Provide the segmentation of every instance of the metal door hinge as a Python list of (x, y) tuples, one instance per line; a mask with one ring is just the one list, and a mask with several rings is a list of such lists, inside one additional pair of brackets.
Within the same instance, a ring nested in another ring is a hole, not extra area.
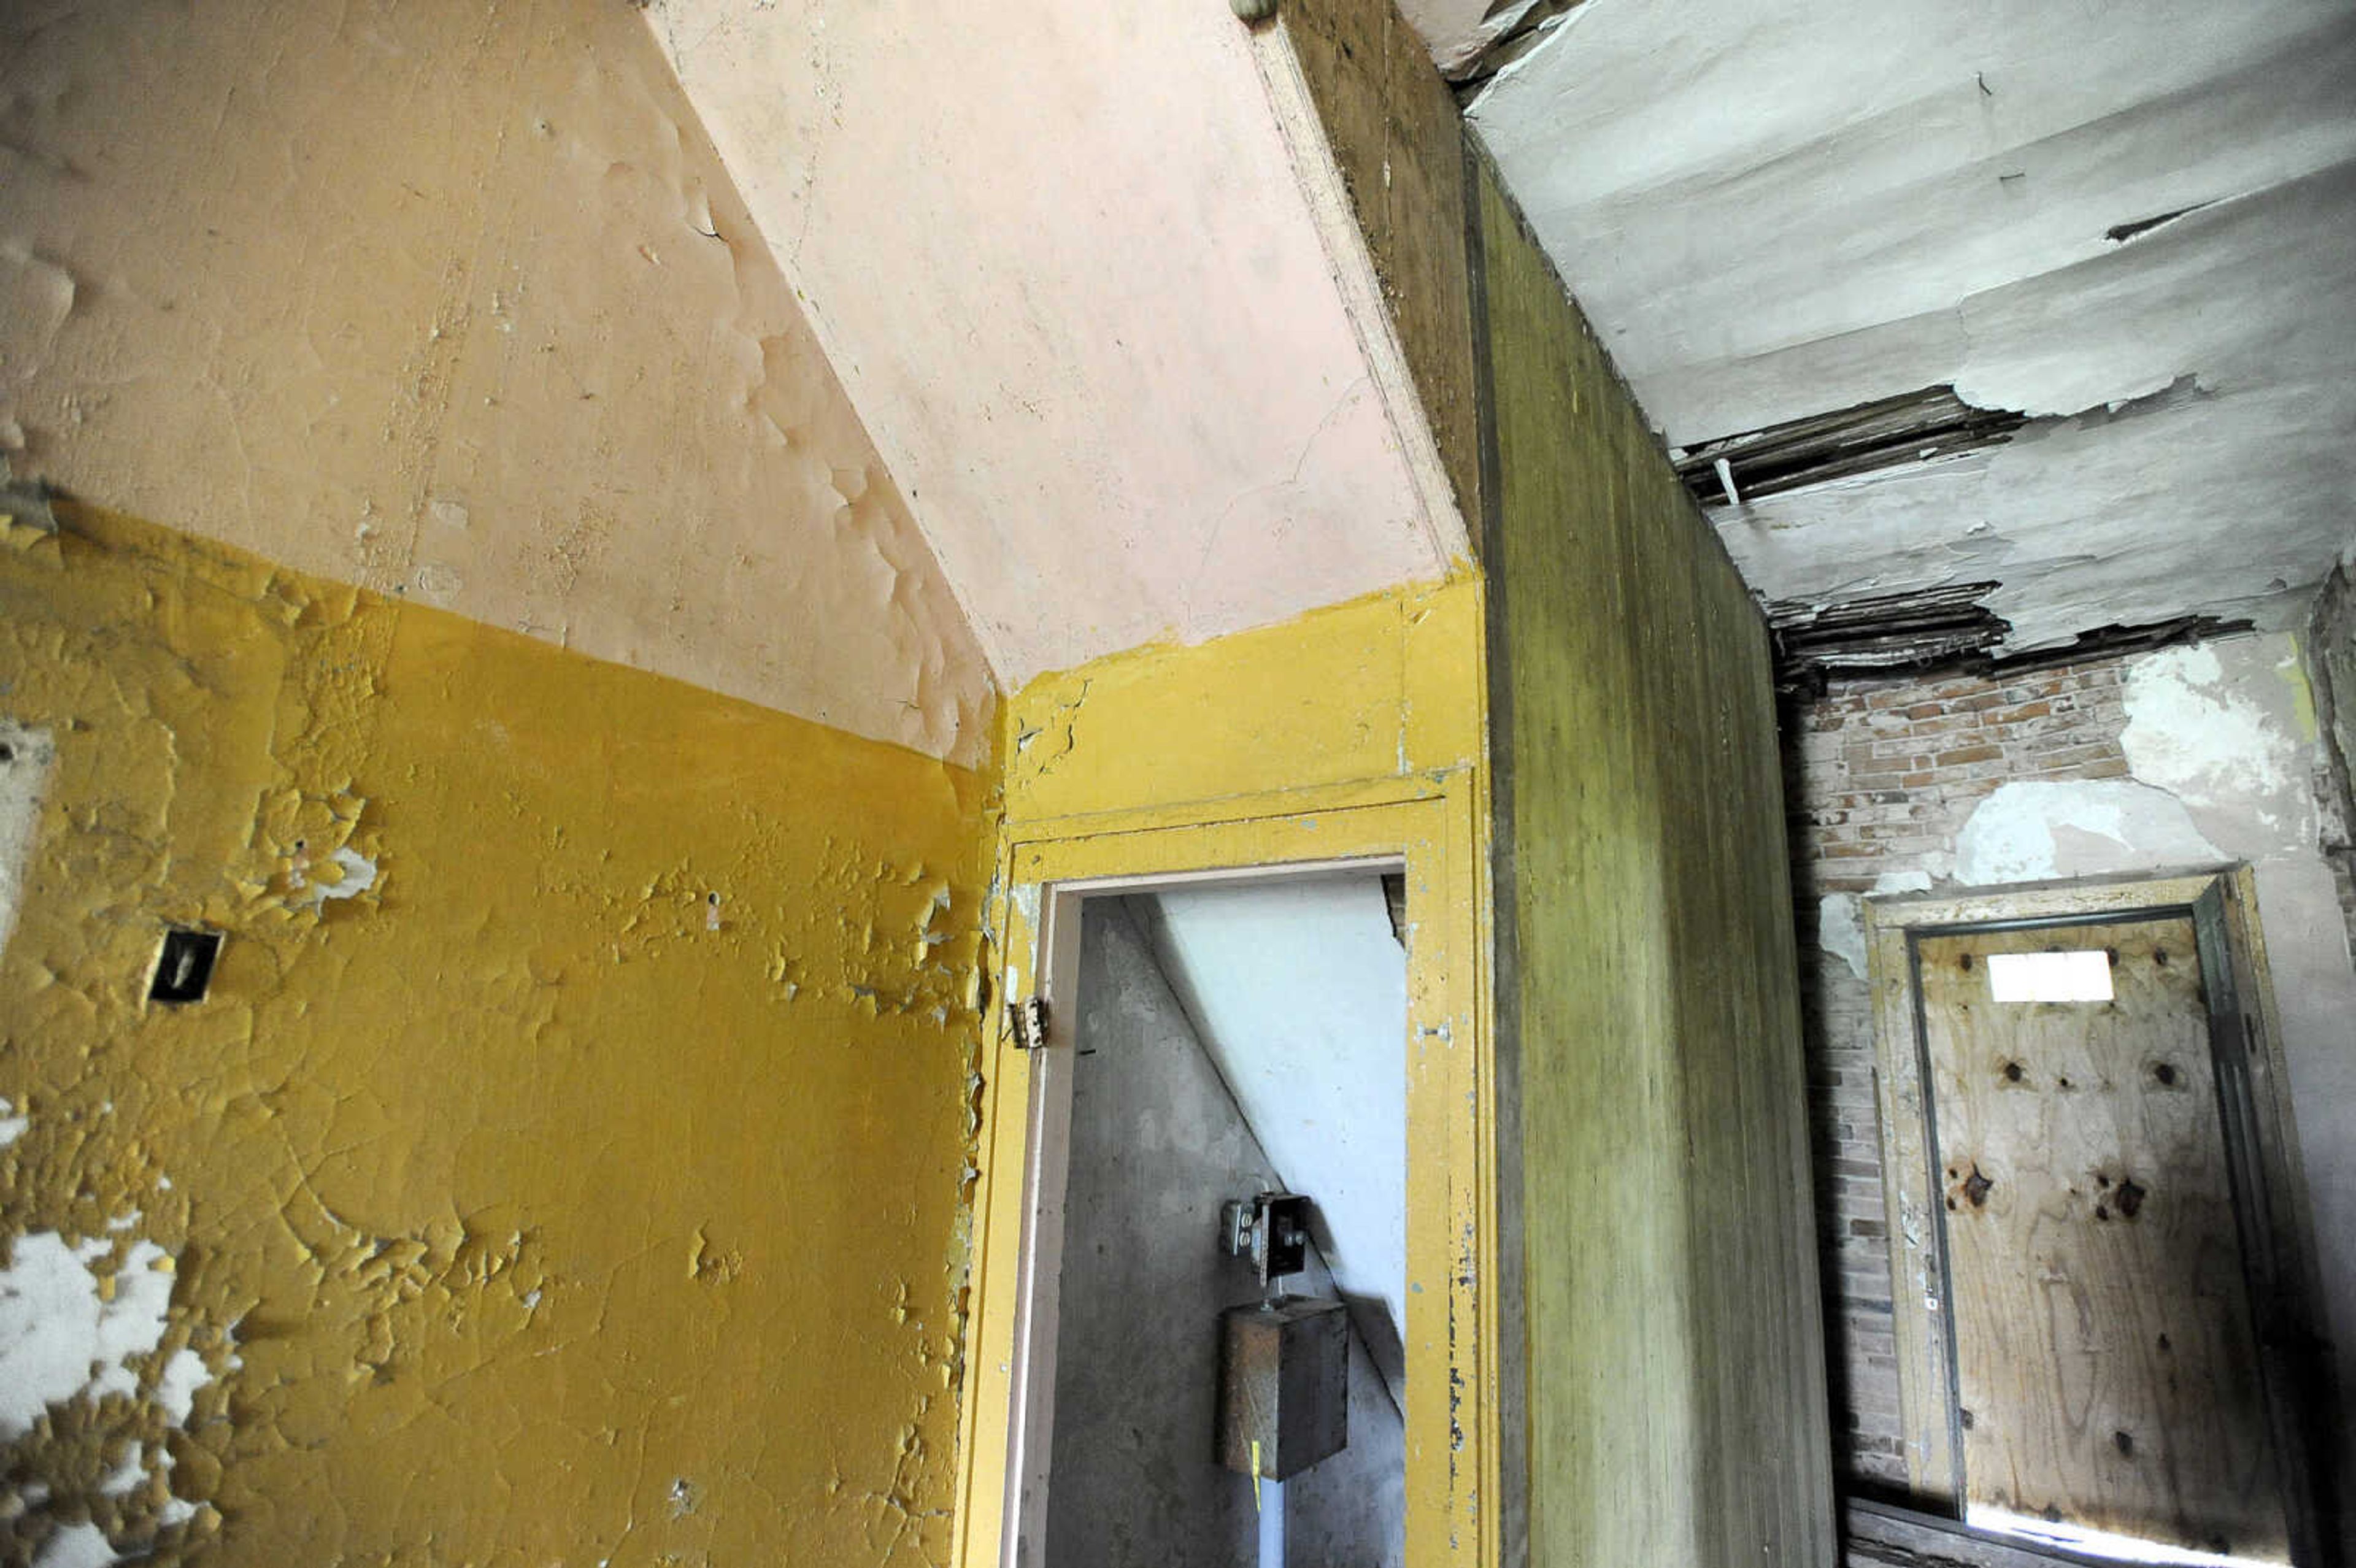
[(1043, 1050), (1048, 1042), (1047, 1010), (1043, 997), (1034, 996), (1022, 999), (1010, 999), (1006, 1005), (1008, 1031), (1016, 1047), (1026, 1051)]

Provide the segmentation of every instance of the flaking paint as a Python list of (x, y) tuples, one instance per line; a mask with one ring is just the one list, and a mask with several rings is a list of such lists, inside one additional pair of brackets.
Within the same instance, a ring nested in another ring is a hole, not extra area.
[[(0, 1090), (25, 1129), (0, 1152), (1, 1279), (42, 1267), (123, 1320), (93, 1384), (30, 1380), (42, 1409), (0, 1435), (17, 1501), (0, 1525), (0, 1563), (182, 1559), (209, 1541), (228, 1562), (706, 1563), (777, 1553), (809, 1562), (935, 1563), (944, 1554), (961, 1330), (960, 1170), (969, 1163), (984, 786), (970, 771), (91, 509), (69, 507), (53, 549), (0, 554), (0, 713), (57, 738), (17, 932), (0, 960)], [(179, 1008), (144, 1002), (159, 928), (170, 922), (229, 933), (209, 998)]]
[[(1407, 1209), (1408, 1562), (1423, 1563), (1497, 1562), (1494, 1265), (1493, 1131), (1485, 1027), (1487, 938), (1483, 586), (1469, 576), (1393, 590), (1198, 645), (1154, 645), (1036, 678), (1004, 704), (1004, 811), (994, 910), (1007, 944), (1009, 993), (1022, 989), (1043, 912), (1038, 885), (1072, 877), (1138, 876), (1404, 852), (1418, 938), (1409, 952)], [(957, 1562), (968, 1568), (996, 1561), (1013, 1319), (1012, 1260), (1022, 1238), (1029, 1061), (993, 1034), (977, 1185), (977, 1311)]]
[(189, 6), (142, 0), (111, 7), (8, 6), (0, 26), (0, 456), (91, 499), (258, 552), (276, 562), (421, 602), (971, 766), (988, 753), (991, 677), (952, 591), (667, 62), (634, 10), (611, 0), (466, 0), (344, 10), (273, 0)]

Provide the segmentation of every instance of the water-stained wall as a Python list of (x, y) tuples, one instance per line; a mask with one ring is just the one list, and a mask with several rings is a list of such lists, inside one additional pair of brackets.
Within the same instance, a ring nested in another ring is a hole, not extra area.
[(1828, 1563), (1833, 1556), (1829, 1461), (1794, 957), (1766, 630), (1740, 578), (1679, 483), (1637, 406), (1484, 163), (1478, 182), (1498, 478), (1482, 560), (1490, 574), (1492, 769), (1496, 786), (1499, 1052), (1521, 1158), (1504, 1192), (1509, 1221), (1518, 1205), (1522, 1327), (1505, 1344), (1526, 1347), (1526, 1492), (1503, 1500), (1526, 1509), (1527, 1562), (1703, 1568)]
[[(100, 1563), (153, 1548), (167, 1563), (209, 1542), (224, 1563), (931, 1563), (944, 1556), (961, 1324), (982, 820), (979, 776), (941, 762), (91, 509), (65, 507), (59, 533), (16, 519), (0, 535), (1, 859), (30, 799), (15, 928), (0, 961), (0, 1563)], [(144, 999), (167, 924), (227, 933), (209, 997), (179, 1008)]]
[(294, 0), (7, 6), (0, 23), (0, 457), (91, 498), (328, 577), (423, 603), (969, 765), (987, 753), (990, 675), (956, 599), (653, 37), (621, 0), (464, 0), (323, 7)]

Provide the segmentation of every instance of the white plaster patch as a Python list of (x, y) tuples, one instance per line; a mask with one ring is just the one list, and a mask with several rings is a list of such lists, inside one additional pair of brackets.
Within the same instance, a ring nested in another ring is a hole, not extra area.
[(1933, 876), (1928, 869), (1906, 869), (1884, 872), (1877, 878), (1872, 891), (1879, 896), (1929, 891), (1933, 885)]
[[(2306, 749), (2283, 720), (2254, 697), (2244, 669), (2229, 669), (2217, 646), (2206, 644), (2169, 649), (2136, 659), (2127, 667), (2123, 695), (2128, 723), (2119, 741), (2135, 778), (2168, 790), (2190, 806), (2251, 811), (2274, 833), (2305, 835), (2309, 767)], [(2235, 665), (2245, 664), (2257, 644), (2233, 648)]]
[(167, 1412), (175, 1424), (185, 1425), (192, 1413), (194, 1394), (210, 1381), (210, 1374), (201, 1357), (193, 1349), (183, 1348), (168, 1359), (158, 1377), (155, 1395), (155, 1403)]
[(29, 1127), (29, 1117), (16, 1113), (13, 1102), (4, 1097), (0, 1097), (0, 1148), (5, 1148), (16, 1143)]
[(4, 952), (16, 923), (28, 862), (37, 837), (42, 800), (56, 756), (49, 732), (0, 720), (0, 950)]
[(375, 886), (379, 874), (378, 862), (346, 845), (336, 849), (329, 859), (339, 869), (340, 875), (332, 881), (313, 877), (304, 880), (292, 901), (317, 906), (328, 901), (353, 898)]
[(34, 1568), (109, 1568), (119, 1560), (103, 1531), (94, 1524), (85, 1521), (62, 1527), (51, 1534), (36, 1559)]
[(0, 1442), (23, 1436), (48, 1406), (83, 1395), (137, 1394), (138, 1379), (130, 1363), (156, 1350), (164, 1335), (173, 1276), (156, 1267), (168, 1254), (152, 1241), (134, 1242), (114, 1278), (112, 1300), (103, 1298), (102, 1282), (89, 1265), (110, 1253), (112, 1243), (96, 1240), (71, 1246), (56, 1232), (41, 1232), (16, 1238), (7, 1269), (0, 1275)]
[(1853, 894), (1837, 893), (1825, 895), (1819, 902), (1817, 944), (1822, 953), (1840, 958), (1858, 979), (1867, 977), (1867, 949), (1860, 914), (1860, 901)]
[(1957, 837), (1954, 879), (1966, 886), (1984, 886), (2143, 869), (2157, 866), (2210, 864), (2225, 858), (2198, 829), (2182, 802), (2163, 790), (2128, 780), (2008, 783), (1980, 804)]

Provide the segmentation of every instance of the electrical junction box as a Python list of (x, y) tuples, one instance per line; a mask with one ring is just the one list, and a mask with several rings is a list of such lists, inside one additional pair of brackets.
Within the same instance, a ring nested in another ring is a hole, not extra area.
[(1253, 1473), (1257, 1443), (1257, 1474), (1265, 1478), (1282, 1481), (1345, 1447), (1347, 1441), (1348, 1325), (1344, 1302), (1283, 1296), (1271, 1301), (1233, 1307), (1221, 1314), (1222, 1363), (1216, 1461), (1237, 1472)]

